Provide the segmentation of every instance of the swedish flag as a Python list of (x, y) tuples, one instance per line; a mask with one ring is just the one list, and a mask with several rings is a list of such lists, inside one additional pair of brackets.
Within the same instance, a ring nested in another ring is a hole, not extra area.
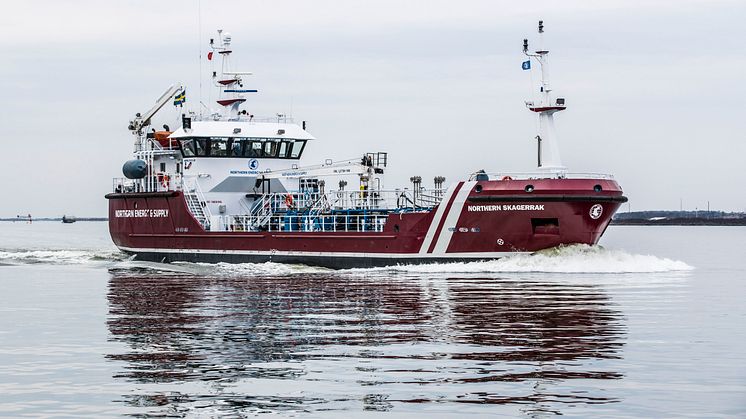
[(186, 90), (184, 89), (179, 93), (174, 96), (174, 106), (181, 106), (186, 100)]

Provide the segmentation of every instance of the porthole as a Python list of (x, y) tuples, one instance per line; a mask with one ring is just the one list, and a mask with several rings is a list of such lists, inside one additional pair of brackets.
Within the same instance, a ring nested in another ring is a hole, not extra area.
[(600, 184), (596, 184), (593, 188), (594, 191), (597, 192), (601, 192), (602, 190), (602, 186)]
[(475, 192), (479, 193), (481, 192), (483, 188), (481, 184), (480, 186), (479, 184), (475, 186)]
[(534, 186), (529, 184), (530, 185), (526, 185), (524, 189), (526, 193), (532, 193), (534, 190)]

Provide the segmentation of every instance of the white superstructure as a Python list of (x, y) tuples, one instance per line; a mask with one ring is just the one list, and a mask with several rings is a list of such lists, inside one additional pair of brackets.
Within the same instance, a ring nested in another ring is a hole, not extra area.
[(387, 153), (369, 153), (354, 159), (338, 161), (327, 160), (321, 164), (309, 165), (303, 157), (305, 148), (316, 139), (289, 116), (280, 113), (268, 118), (259, 118), (240, 108), (246, 96), (258, 90), (244, 88), (244, 77), (252, 73), (235, 71), (230, 67), (230, 34), (218, 31), (219, 39), (209, 41), (212, 49), (208, 59), (220, 59), (220, 72), (212, 72), (212, 78), (217, 91), (217, 110), (186, 111), (182, 113), (181, 126), (173, 132), (165, 125), (163, 131), (146, 132), (154, 114), (170, 101), (182, 107), (186, 100), (184, 88), (179, 84), (169, 87), (152, 109), (130, 122), (130, 129), (136, 137), (134, 158), (125, 165), (136, 170), (125, 170), (126, 179), (115, 179), (115, 191), (159, 192), (177, 190), (183, 192), (191, 211), (207, 230), (258, 229), (266, 228), (276, 210), (302, 212), (307, 217), (333, 208), (340, 209), (388, 210), (408, 207), (412, 210), (434, 206), (441, 199), (443, 179), (437, 180), (439, 190), (428, 194), (421, 188), (421, 180), (413, 180), (415, 191), (383, 191), (384, 170), (387, 165)]
[[(536, 137), (537, 143), (537, 165), (540, 170), (560, 175), (564, 174), (568, 170), (562, 164), (553, 116), (555, 113), (566, 109), (565, 98), (554, 98), (549, 81), (549, 52), (540, 45), (540, 49), (529, 53), (528, 40), (524, 38), (523, 45), (523, 52), (529, 59), (529, 64), (532, 59), (539, 63), (541, 74), (541, 81), (538, 101), (527, 101), (526, 106), (538, 115), (538, 121), (539, 131)], [(539, 21), (538, 30), (542, 45), (544, 29), (543, 21)]]

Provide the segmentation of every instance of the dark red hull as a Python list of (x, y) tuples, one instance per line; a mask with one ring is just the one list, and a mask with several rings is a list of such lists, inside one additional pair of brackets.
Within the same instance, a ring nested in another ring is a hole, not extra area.
[(499, 181), (463, 182), (450, 190), (440, 205), (430, 211), (390, 214), (382, 232), (259, 232), (205, 231), (189, 211), (183, 195), (179, 192), (109, 194), (109, 221), (112, 240), (122, 250), (136, 255), (139, 259), (160, 261), (231, 262), (266, 262), (304, 263), (335, 268), (381, 266), (408, 263), (487, 260), (499, 258), (513, 253), (532, 252), (565, 244), (596, 244), (619, 207), (626, 199), (615, 181), (603, 179), (534, 179)]

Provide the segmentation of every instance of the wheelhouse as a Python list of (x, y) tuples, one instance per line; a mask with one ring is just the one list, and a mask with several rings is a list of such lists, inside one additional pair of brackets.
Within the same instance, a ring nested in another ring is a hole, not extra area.
[(290, 159), (297, 160), (301, 158), (307, 139), (286, 139), (251, 137), (184, 137), (178, 139), (183, 158), (204, 157), (227, 158), (256, 158), (279, 159)]

